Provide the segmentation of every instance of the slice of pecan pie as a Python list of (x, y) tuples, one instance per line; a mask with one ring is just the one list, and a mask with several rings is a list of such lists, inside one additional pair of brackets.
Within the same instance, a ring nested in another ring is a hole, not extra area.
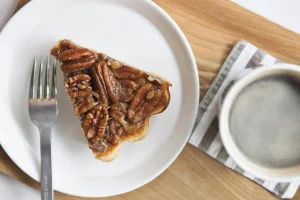
[(169, 87), (171, 84), (156, 75), (145, 72), (107, 56), (107, 55), (76, 45), (68, 40), (62, 40), (57, 42), (50, 53), (57, 58), (62, 63), (61, 67), (67, 92), (73, 104), (75, 114), (79, 117), (84, 134), (88, 140), (89, 148), (92, 149), (95, 158), (105, 161), (110, 161), (117, 157), (120, 149), (120, 144), (125, 141), (137, 141), (143, 139), (147, 134), (150, 116), (163, 112), (168, 106), (170, 99)]

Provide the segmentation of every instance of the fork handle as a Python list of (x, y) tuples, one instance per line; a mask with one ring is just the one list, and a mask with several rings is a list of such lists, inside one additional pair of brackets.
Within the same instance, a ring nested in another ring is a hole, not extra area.
[(39, 127), (40, 135), (40, 139), (41, 159), (41, 200), (53, 200), (52, 176), (52, 172), (51, 151), (51, 127)]

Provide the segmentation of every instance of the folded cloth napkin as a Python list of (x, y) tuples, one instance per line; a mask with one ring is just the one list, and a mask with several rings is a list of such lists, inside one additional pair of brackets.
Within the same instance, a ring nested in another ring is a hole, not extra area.
[(197, 117), (192, 134), (189, 140), (190, 143), (216, 159), (223, 164), (241, 174), (261, 185), (276, 195), (282, 198), (292, 198), (296, 192), (300, 182), (300, 180), (298, 180), (286, 183), (280, 183), (272, 181), (262, 180), (243, 170), (238, 166), (235, 163), (225, 150), (221, 140), (218, 128), (217, 110), (219, 97), (224, 89), (234, 78), (240, 71), (246, 68), (253, 68), (269, 64), (280, 63), (282, 62), (259, 49), (246, 41), (241, 41), (236, 44), (223, 65), (219, 73), (199, 105)]

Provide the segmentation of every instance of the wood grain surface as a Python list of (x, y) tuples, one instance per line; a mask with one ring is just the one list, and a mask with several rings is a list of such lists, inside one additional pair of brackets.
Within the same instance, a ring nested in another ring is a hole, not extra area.
[[(178, 24), (185, 34), (192, 47), (197, 63), (201, 85), (201, 97), (203, 96), (214, 79), (219, 70), (221, 65), (237, 41), (244, 39), (285, 62), (292, 63), (300, 65), (300, 35), (292, 32), (261, 17), (227, 0), (155, 0)], [(183, 151), (173, 164), (163, 173), (157, 178), (148, 184), (134, 191), (118, 196), (107, 198), (113, 200), (138, 200), (161, 199), (169, 200), (183, 199), (224, 200), (231, 199), (248, 200), (259, 199), (266, 200), (279, 199), (260, 186), (244, 177), (239, 175), (222, 165), (191, 145), (187, 144)], [(39, 188), (39, 184), (28, 176), (17, 167), (0, 147), (0, 170), (10, 176), (35, 188)], [(85, 200), (85, 198), (74, 197), (57, 192), (55, 194), (57, 200)], [(29, 0), (20, 0), (17, 9), (21, 8)], [(293, 199), (300, 199), (300, 193), (299, 191)]]

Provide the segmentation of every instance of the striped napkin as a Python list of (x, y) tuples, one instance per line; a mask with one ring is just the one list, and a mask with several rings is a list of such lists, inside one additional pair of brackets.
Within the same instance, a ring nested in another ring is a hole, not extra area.
[(190, 143), (203, 151), (223, 164), (241, 174), (261, 185), (279, 197), (284, 198), (292, 198), (296, 192), (300, 182), (300, 180), (298, 180), (286, 183), (280, 183), (272, 181), (262, 180), (243, 170), (238, 166), (235, 163), (225, 150), (221, 140), (218, 128), (217, 107), (219, 97), (224, 89), (240, 71), (246, 68), (253, 68), (269, 64), (280, 63), (282, 62), (259, 49), (246, 41), (241, 41), (236, 44), (223, 65), (219, 73), (199, 105), (197, 117), (192, 134), (189, 140)]

